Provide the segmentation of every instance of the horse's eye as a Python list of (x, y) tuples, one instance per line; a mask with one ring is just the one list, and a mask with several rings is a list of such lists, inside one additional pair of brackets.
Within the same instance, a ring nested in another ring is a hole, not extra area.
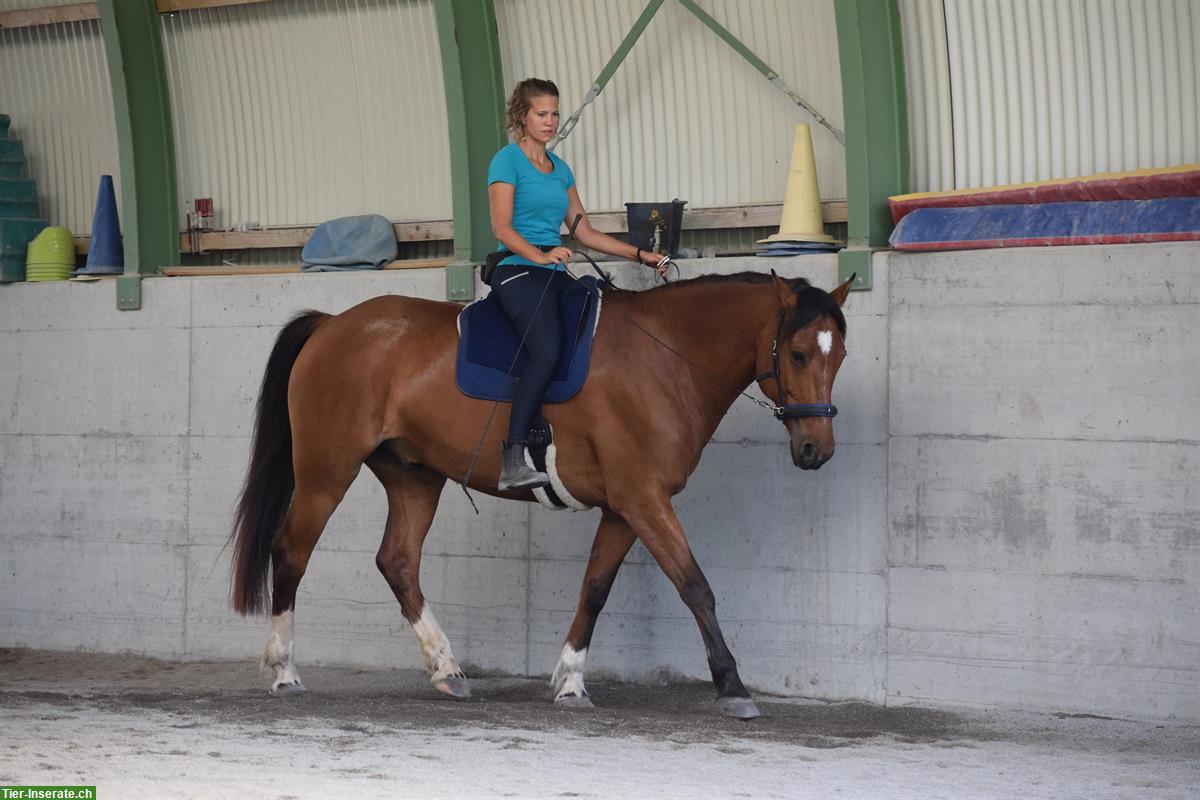
[(796, 351), (791, 351), (791, 357), (794, 363), (800, 366), (804, 366), (806, 363), (806, 358), (804, 354), (800, 352)]

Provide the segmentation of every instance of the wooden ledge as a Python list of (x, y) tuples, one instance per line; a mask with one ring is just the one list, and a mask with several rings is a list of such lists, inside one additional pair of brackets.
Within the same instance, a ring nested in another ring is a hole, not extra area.
[[(200, 246), (202, 251), (222, 251), (246, 249), (274, 249), (302, 248), (317, 226), (308, 225), (245, 231), (219, 230), (201, 231)], [(778, 226), (782, 211), (782, 203), (766, 203), (732, 207), (686, 209), (683, 230), (724, 229)], [(393, 226), (399, 242), (453, 241), (453, 220), (427, 220), (394, 222)], [(598, 212), (589, 215), (592, 224), (600, 231), (612, 234), (627, 233), (625, 212)], [(843, 200), (822, 201), (822, 217), (825, 224), (847, 222), (847, 202)], [(84, 235), (74, 237), (77, 252), (84, 255), (88, 250), (90, 239)], [(183, 231), (180, 235), (181, 253), (192, 253), (191, 236)]]
[[(301, 265), (255, 266), (241, 266), (220, 265), (216, 266), (175, 266), (162, 268), (161, 275), (172, 277), (274, 275), (277, 274), (294, 274), (302, 272)], [(449, 265), (453, 259), (447, 258), (417, 259), (399, 260), (388, 263), (381, 269), (392, 270), (442, 268)], [(359, 270), (350, 272), (373, 272), (378, 270)], [(331, 274), (329, 273), (311, 273), (315, 274)]]

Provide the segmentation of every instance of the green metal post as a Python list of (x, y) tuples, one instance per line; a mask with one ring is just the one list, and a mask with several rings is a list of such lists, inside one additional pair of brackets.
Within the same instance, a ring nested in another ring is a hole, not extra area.
[(494, 244), (490, 221), (486, 176), (490, 160), (504, 143), (504, 89), (493, 0), (435, 0), (434, 7), (441, 51), (449, 127), (454, 219), (454, 262), (446, 269), (447, 299), (464, 302), (474, 299), (474, 266), (482, 262)]
[(844, 281), (854, 272), (858, 274), (854, 289), (871, 289), (871, 250), (886, 247), (892, 226), (887, 197), (909, 191), (909, 158), (906, 87), (898, 0), (834, 0), (840, 57), (846, 134), (846, 159), (848, 208), (848, 248), (839, 254), (839, 279)]
[(100, 24), (105, 47), (117, 129), (122, 188), (125, 272), (117, 281), (118, 309), (133, 310), (141, 307), (140, 279), (143, 275), (157, 272), (163, 266), (179, 263), (179, 221), (173, 132), (159, 20), (154, 3), (141, 0), (99, 0)]

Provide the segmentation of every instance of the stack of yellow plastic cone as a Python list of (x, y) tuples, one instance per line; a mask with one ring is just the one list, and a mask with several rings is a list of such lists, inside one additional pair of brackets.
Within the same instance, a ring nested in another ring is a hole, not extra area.
[(26, 277), (27, 282), (58, 281), (67, 280), (75, 266), (75, 250), (70, 231), (64, 227), (46, 227), (30, 243), (27, 250)]
[(807, 124), (799, 124), (796, 128), (779, 233), (758, 242), (764, 245), (772, 245), (784, 243), (812, 243), (833, 245), (835, 240), (824, 232), (810, 129)]

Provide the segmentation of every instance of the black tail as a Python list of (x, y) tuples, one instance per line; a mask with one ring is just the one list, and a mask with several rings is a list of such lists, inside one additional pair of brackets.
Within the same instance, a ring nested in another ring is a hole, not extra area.
[(231, 540), (235, 545), (231, 601), (234, 609), (243, 615), (267, 612), (270, 598), (268, 586), (272, 541), (280, 526), (291, 502), (295, 483), (292, 460), (292, 446), (288, 402), (288, 383), (293, 366), (302, 348), (316, 329), (329, 315), (322, 312), (306, 311), (296, 316), (281, 331), (269, 357), (258, 401), (251, 457), (244, 486), (237, 507)]

